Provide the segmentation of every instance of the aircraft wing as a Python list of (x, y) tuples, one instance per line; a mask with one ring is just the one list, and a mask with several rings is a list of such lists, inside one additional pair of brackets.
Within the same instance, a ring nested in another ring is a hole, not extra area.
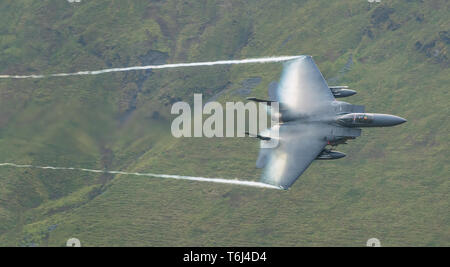
[(322, 75), (311, 56), (303, 56), (299, 58), (289, 61), (284, 64), (283, 72), (279, 83), (275, 93), (276, 99), (280, 104), (280, 111), (296, 117), (302, 116), (305, 117), (313, 116), (317, 114), (325, 115), (334, 113), (330, 103), (334, 101), (335, 99)]
[(288, 189), (319, 155), (327, 144), (323, 134), (327, 132), (327, 126), (323, 124), (313, 124), (288, 123), (279, 125), (278, 144), (275, 148), (262, 148), (265, 141), (261, 141), (262, 145), (260, 151), (260, 155), (257, 164), (265, 168), (263, 171), (261, 181), (265, 183), (281, 187), (284, 189)]

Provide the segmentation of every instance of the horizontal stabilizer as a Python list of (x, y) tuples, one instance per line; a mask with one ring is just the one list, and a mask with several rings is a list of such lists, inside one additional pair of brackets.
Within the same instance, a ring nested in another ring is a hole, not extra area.
[(335, 98), (341, 98), (351, 96), (356, 94), (357, 92), (348, 88), (350, 87), (346, 86), (329, 86), (330, 89)]
[(350, 87), (348, 86), (329, 86), (329, 87), (331, 90), (336, 89), (347, 89)]
[(247, 97), (246, 99), (251, 101), (258, 102), (267, 103), (269, 105), (274, 102), (278, 102), (276, 101), (268, 100), (260, 99), (253, 97)]
[(245, 132), (246, 135), (250, 137), (257, 138), (264, 141), (268, 141), (272, 139), (269, 137), (262, 136), (258, 134), (256, 135), (250, 134), (249, 132)]

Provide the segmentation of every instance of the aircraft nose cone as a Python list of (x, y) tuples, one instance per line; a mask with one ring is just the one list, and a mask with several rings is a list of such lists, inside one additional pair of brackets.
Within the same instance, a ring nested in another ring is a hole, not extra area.
[(397, 116), (389, 115), (391, 116), (386, 117), (385, 120), (386, 124), (390, 126), (398, 125), (406, 122), (407, 120), (401, 117)]
[(402, 124), (403, 123), (407, 122), (407, 120), (401, 117), (393, 116), (395, 117), (394, 121), (395, 119), (394, 125)]
[(396, 116), (388, 114), (374, 114), (374, 119), (372, 125), (375, 127), (386, 127), (398, 125), (403, 123), (407, 121), (407, 120), (401, 117)]

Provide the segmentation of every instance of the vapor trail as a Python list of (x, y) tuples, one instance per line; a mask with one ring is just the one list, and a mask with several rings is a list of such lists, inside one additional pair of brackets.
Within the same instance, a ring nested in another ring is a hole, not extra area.
[(170, 68), (190, 67), (201, 66), (225, 65), (236, 64), (264, 63), (285, 61), (295, 59), (302, 56), (281, 56), (279, 57), (275, 57), (257, 58), (237, 60), (227, 60), (207, 62), (183, 63), (171, 64), (157, 65), (137, 66), (122, 68), (114, 68), (91, 71), (83, 71), (71, 73), (63, 73), (43, 75), (0, 75), (0, 79), (26, 79), (31, 78), (36, 79), (52, 77), (81, 76), (79, 75), (96, 75), (113, 72), (123, 72), (137, 70), (161, 69)]
[(191, 177), (193, 176), (168, 175), (166, 174), (142, 173), (135, 173), (119, 171), (113, 171), (99, 170), (89, 169), (70, 167), (62, 167), (44, 166), (26, 165), (22, 165), (11, 163), (0, 163), (0, 167), (5, 166), (13, 167), (18, 168), (31, 168), (49, 170), (72, 170), (86, 172), (96, 173), (119, 174), (126, 175), (143, 176), (168, 179), (191, 180), (191, 181), (208, 182), (226, 184), (230, 184), (247, 186), (254, 187), (276, 189), (280, 189), (279, 187), (259, 182), (247, 181), (235, 180), (219, 178)]

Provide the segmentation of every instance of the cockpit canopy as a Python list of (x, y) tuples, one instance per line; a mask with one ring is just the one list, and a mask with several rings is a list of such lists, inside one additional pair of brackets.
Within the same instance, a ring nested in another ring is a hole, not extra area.
[(364, 114), (357, 114), (355, 117), (355, 122), (358, 123), (371, 123), (373, 121), (373, 117), (372, 115), (363, 113)]
[(337, 122), (344, 125), (352, 125), (365, 124), (369, 124), (373, 122), (373, 116), (372, 114), (362, 113), (349, 113), (351, 114), (346, 114), (338, 117), (338, 118)]

